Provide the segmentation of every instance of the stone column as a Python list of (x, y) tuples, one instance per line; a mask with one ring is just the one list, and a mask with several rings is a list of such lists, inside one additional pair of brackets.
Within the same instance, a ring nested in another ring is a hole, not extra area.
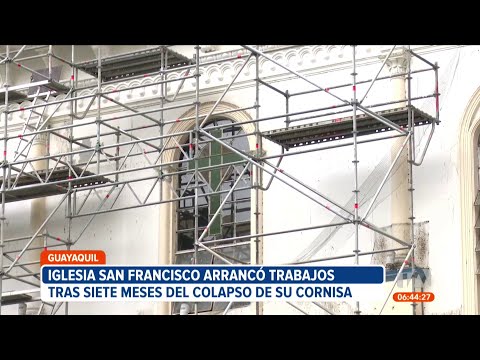
[[(263, 233), (263, 191), (258, 191), (251, 189), (251, 233)], [(264, 246), (263, 237), (258, 237), (258, 244), (256, 236), (251, 239), (250, 250), (250, 261), (252, 265), (259, 265), (263, 264), (263, 248)], [(263, 172), (254, 166), (251, 174), (252, 184), (255, 186), (263, 186)], [(264, 302), (252, 302), (251, 313), (253, 315), (264, 315)]]
[[(408, 147), (406, 146), (403, 150), (398, 161), (398, 170), (391, 176), (391, 213), (392, 235), (406, 242), (410, 243), (410, 226), (409, 219), (410, 213), (409, 208), (410, 204), (408, 188), (408, 183), (409, 169), (407, 161)], [(392, 77), (390, 81), (391, 101), (406, 99), (406, 76), (401, 74), (406, 72), (410, 54), (402, 47), (394, 50), (386, 64)], [(399, 137), (394, 140), (391, 150), (391, 159), (392, 163), (398, 152), (397, 149), (401, 146), (405, 139), (404, 137)], [(404, 260), (409, 250), (396, 251), (394, 259), (394, 264), (401, 264)], [(392, 105), (392, 108), (398, 108), (406, 106), (408, 102), (404, 101)]]
[[(406, 146), (398, 160), (398, 169), (391, 177), (391, 211), (392, 235), (410, 244), (410, 228), (409, 217), (410, 195), (408, 191), (408, 175), (409, 167), (407, 161), (408, 148)], [(390, 83), (390, 95), (388, 100), (402, 100), (406, 98), (406, 76), (401, 74), (406, 72), (409, 54), (402, 48), (396, 48), (390, 57), (386, 64), (392, 76)], [(390, 295), (382, 314), (399, 315), (412, 314), (412, 307), (410, 302), (394, 302)], [(386, 266), (391, 266), (398, 269), (409, 251), (399, 251), (388, 254)], [(404, 137), (394, 138), (391, 150), (391, 162), (396, 156), (398, 151), (405, 139)], [(405, 287), (406, 281), (398, 281), (395, 286), (393, 292), (411, 291), (411, 287)], [(377, 314), (385, 302), (385, 298), (380, 298), (378, 302), (373, 302), (373, 313)], [(383, 291), (386, 296), (393, 285), (392, 281), (383, 283)], [(406, 100), (392, 105), (391, 108), (405, 107), (407, 104)], [(389, 247), (399, 247), (399, 244), (389, 240)], [(380, 58), (384, 60), (390, 49), (387, 49)]]
[[(47, 215), (46, 204), (46, 197), (43, 197), (31, 200), (30, 217), (30, 234), (33, 235), (43, 223), (45, 220)], [(35, 158), (47, 155), (47, 133), (36, 135), (29, 153), (29, 158)], [(42, 249), (36, 250), (29, 250), (22, 256), (22, 262), (39, 261)], [(37, 171), (43, 170), (48, 167), (48, 160), (38, 160), (31, 163), (32, 167)], [(38, 314), (39, 304), (37, 302), (28, 304), (26, 313), (34, 315)], [(30, 248), (42, 248), (44, 243), (43, 237), (39, 236), (31, 244)], [(40, 271), (40, 264), (29, 265), (28, 268), (35, 273)], [(41, 234), (46, 231), (44, 229), (39, 233)], [(25, 171), (28, 171), (28, 165)]]
[[(172, 263), (172, 255), (171, 251), (174, 237), (174, 231), (172, 221), (173, 203), (168, 203), (160, 204), (159, 235), (158, 264), (161, 265), (168, 265)], [(172, 187), (170, 186), (172, 183), (172, 176), (163, 177), (161, 189), (163, 201), (172, 199)], [(161, 315), (168, 315), (171, 313), (170, 308), (170, 303), (166, 302), (157, 302), (156, 314)]]

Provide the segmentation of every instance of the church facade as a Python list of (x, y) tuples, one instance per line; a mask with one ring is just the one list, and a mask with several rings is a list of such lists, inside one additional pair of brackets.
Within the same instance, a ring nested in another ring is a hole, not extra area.
[[(55, 56), (82, 64), (75, 69), (63, 62), (24, 62), (33, 69), (48, 69), (67, 90), (39, 98), (38, 93), (9, 104), (8, 120), (0, 125), (8, 124), (7, 160), (17, 172), (23, 161), (42, 177), (42, 171), (61, 168), (78, 178), (89, 174), (95, 180), (67, 189), (65, 193), (6, 202), (3, 227), (6, 255), (24, 247), (34, 234), (22, 264), (37, 272), (34, 262), (42, 248), (104, 249), (109, 264), (140, 265), (173, 264), (220, 264), (226, 262), (244, 264), (384, 265), (388, 271), (383, 297), (374, 302), (321, 302), (210, 303), (100, 302), (67, 304), (69, 314), (223, 314), (379, 314), (479, 314), (479, 189), (480, 78), (478, 46), (280, 46), (253, 46), (258, 53), (239, 46), (171, 46), (157, 67), (167, 71), (141, 73), (141, 68), (122, 73), (109, 63), (133, 52), (156, 51), (157, 47), (79, 46), (75, 54), (69, 46), (52, 46)], [(436, 301), (425, 303), (395, 303), (389, 291), (412, 291), (434, 292)], [(33, 81), (8, 62), (10, 76), (1, 79), (11, 87)], [(16, 155), (24, 148), (23, 132), (38, 131), (24, 160)], [(3, 279), (3, 292), (28, 290), (30, 284)], [(26, 304), (29, 312), (45, 311), (37, 301)], [(2, 313), (18, 313), (17, 304), (2, 308)], [(60, 102), (70, 96), (69, 87), (74, 89), (75, 101)], [(11, 275), (22, 276), (26, 271), (16, 266)], [(103, 56), (101, 71), (93, 64)], [(12, 263), (13, 255), (3, 261), (5, 267)], [(358, 126), (355, 132), (349, 126), (354, 120)], [(46, 118), (44, 132), (38, 127)], [(198, 123), (204, 131), (196, 131)]]

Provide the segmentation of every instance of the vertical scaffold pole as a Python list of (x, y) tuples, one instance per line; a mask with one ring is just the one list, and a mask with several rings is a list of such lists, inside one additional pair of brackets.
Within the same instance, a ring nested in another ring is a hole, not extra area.
[[(6, 180), (7, 160), (6, 156), (7, 152), (7, 137), (8, 107), (8, 91), (9, 71), (8, 66), (9, 62), (8, 59), (5, 63), (5, 81), (4, 85), (5, 89), (5, 97), (4, 120), (4, 149), (3, 153), (2, 176), (3, 180), (1, 190), (2, 188), (2, 202), (1, 206), (0, 231), (0, 295), (0, 314), (1, 316), (2, 304), (3, 278), (4, 276), (3, 265), (4, 249), (3, 251), (4, 243), (5, 212), (5, 188)], [(9, 44), (6, 47), (6, 58), (9, 59)]]
[[(166, 84), (162, 83), (160, 87), (160, 105), (162, 110), (160, 110), (160, 117), (159, 130), (160, 136), (163, 136), (164, 130), (164, 113), (163, 109), (165, 102)], [(165, 74), (164, 72), (166, 68), (166, 63), (167, 53), (166, 55), (167, 50), (162, 46), (160, 53), (160, 80), (163, 82), (165, 79)], [(161, 137), (159, 140), (159, 148), (162, 149), (164, 140)], [(162, 168), (160, 168), (160, 174), (162, 174)]]
[[(353, 154), (354, 176), (354, 196), (355, 200), (354, 207), (354, 215), (355, 237), (355, 248), (353, 252), (355, 253), (355, 264), (359, 266), (359, 218), (358, 214), (359, 210), (359, 200), (358, 177), (358, 156), (357, 152), (358, 148), (357, 143), (357, 124), (356, 113), (357, 107), (356, 84), (356, 47), (354, 44), (352, 47), (353, 51), (352, 56), (352, 66), (353, 70), (352, 74), (352, 87), (353, 97), (352, 101), (353, 109), (353, 132), (352, 130), (353, 138)], [(355, 315), (360, 315), (360, 305), (358, 301), (356, 303)]]
[[(194, 185), (194, 226), (195, 230), (194, 235), (195, 242), (194, 249), (194, 264), (196, 265), (198, 262), (198, 239), (199, 225), (198, 221), (199, 217), (199, 211), (198, 204), (199, 206), (198, 195), (198, 188), (199, 184), (198, 179), (199, 178), (198, 171), (198, 157), (199, 153), (198, 149), (199, 131), (200, 126), (199, 117), (200, 104), (199, 95), (199, 78), (200, 74), (199, 69), (199, 62), (200, 46), (196, 44), (195, 49), (195, 65), (196, 63), (195, 72), (196, 87), (195, 92), (195, 131), (194, 129), (195, 136), (193, 148), (193, 152), (195, 160), (195, 164), (194, 177), (195, 180)], [(195, 301), (194, 308), (194, 312), (196, 316), (198, 313), (198, 305)], [(192, 142), (189, 145), (190, 150), (192, 147)]]
[(97, 159), (97, 164), (96, 168), (97, 174), (100, 174), (100, 148), (101, 146), (100, 141), (101, 109), (101, 82), (102, 84), (101, 76), (101, 72), (102, 68), (101, 63), (101, 47), (99, 44), (98, 51), (98, 63), (97, 67), (98, 71), (97, 73), (98, 77), (97, 82), (97, 115), (96, 119), (97, 129), (97, 141), (96, 145)]
[[(71, 237), (72, 215), (73, 215), (72, 208), (72, 184), (70, 181), (68, 184), (67, 211), (67, 237), (66, 246), (67, 250), (71, 250)], [(75, 67), (72, 65), (70, 81), (71, 96), (75, 98), (74, 86), (75, 88)], [(73, 127), (68, 129), (69, 148), (69, 152), (72, 153), (73, 149)], [(71, 125), (73, 125), (74, 119), (74, 111), (76, 111), (76, 107), (75, 110), (73, 104), (71, 104), (70, 109), (70, 119)], [(73, 44), (71, 47), (71, 63), (74, 64), (75, 58), (75, 47)], [(69, 302), (65, 302), (65, 315), (68, 315), (69, 311)], [(73, 156), (74, 155), (70, 154), (67, 161), (73, 166)], [(72, 179), (73, 174), (69, 166), (68, 175), (68, 179)]]
[[(164, 54), (165, 50), (164, 47), (161, 47), (160, 52), (160, 76), (162, 82), (164, 79)], [(164, 188), (163, 179), (163, 175), (162, 166), (159, 169), (159, 183), (160, 201), (163, 201), (163, 194)], [(160, 106), (163, 110), (164, 105), (165, 91), (165, 84), (162, 83), (160, 86)], [(164, 127), (164, 113), (162, 109), (160, 112), (160, 118), (159, 131), (161, 136), (163, 135)], [(163, 138), (160, 138), (159, 143), (159, 148), (162, 149), (163, 147)], [(160, 162), (163, 162), (162, 153), (160, 153)], [(166, 241), (166, 239), (161, 239), (161, 241)], [(171, 315), (171, 307), (169, 312)], [(166, 265), (165, 263), (161, 265)], [(165, 249), (165, 247), (162, 248)], [(169, 309), (169, 307), (166, 308)]]
[[(261, 176), (261, 172), (260, 169), (251, 167), (255, 175), (254, 183), (255, 195), (255, 233), (257, 234), (261, 233), (260, 226), (260, 206), (259, 202), (260, 198)], [(256, 78), (255, 89), (256, 93), (255, 98), (255, 119), (258, 120), (260, 117), (260, 108), (259, 101), (260, 91), (259, 86), (260, 82), (259, 71), (260, 62), (259, 55), (255, 53), (255, 74)], [(259, 237), (257, 235), (254, 239), (254, 246), (255, 266), (262, 262), (261, 254), (263, 245)], [(257, 151), (256, 156), (261, 158), (262, 144), (262, 140), (259, 128), (259, 122), (255, 121), (255, 127), (256, 149)], [(259, 302), (255, 302), (255, 315), (263, 315), (263, 303)]]
[[(119, 146), (121, 134), (118, 130), (115, 135), (116, 135), (116, 143), (117, 145), (115, 151), (115, 158), (116, 156), (115, 164), (115, 168), (117, 172), (115, 175), (115, 182), (118, 182), (119, 180), (119, 176), (118, 172), (120, 169), (119, 164), (120, 166), (120, 157), (119, 159), (120, 151), (120, 146)], [(117, 126), (117, 128), (119, 131), (120, 127), (121, 126)], [(118, 184), (114, 187), (118, 188)]]
[[(408, 118), (408, 130), (410, 134), (408, 145), (408, 189), (410, 196), (410, 239), (412, 246), (412, 253), (410, 261), (411, 261), (412, 275), (411, 280), (412, 292), (415, 292), (415, 245), (414, 213), (413, 190), (414, 192), (413, 183), (413, 168), (415, 143), (414, 136), (414, 125), (411, 101), (411, 56), (407, 56), (407, 90), (408, 112), (407, 110)], [(412, 315), (416, 315), (416, 307), (417, 305), (413, 300), (412, 305)], [(410, 51), (410, 46), (407, 47)]]
[(48, 78), (51, 82), (52, 78), (52, 62), (53, 46), (51, 45), (49, 45), (48, 52)]
[(288, 128), (290, 124), (290, 120), (289, 111), (290, 103), (289, 105), (290, 94), (288, 90), (286, 90), (285, 93), (286, 111), (286, 121), (285, 119), (286, 128)]

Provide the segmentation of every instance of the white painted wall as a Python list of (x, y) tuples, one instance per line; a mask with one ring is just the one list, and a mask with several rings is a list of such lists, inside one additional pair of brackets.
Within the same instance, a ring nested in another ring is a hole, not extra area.
[[(436, 300), (425, 305), (426, 314), (459, 313), (461, 308), (461, 251), (459, 197), (461, 177), (457, 170), (459, 126), (463, 112), (470, 97), (480, 84), (480, 46), (431, 52), (423, 55), (430, 61), (437, 61), (440, 67), (439, 75), (445, 84), (440, 89), (441, 123), (437, 128), (423, 165), (414, 169), (415, 209), (416, 222), (429, 221), (430, 268), (432, 276), (430, 286), (424, 290), (435, 292)], [(105, 250), (109, 264), (156, 264), (158, 249), (158, 206), (99, 215), (95, 218), (75, 248)], [(342, 205), (352, 196), (353, 183), (352, 147), (335, 149), (284, 158), (281, 168)], [(275, 180), (270, 189), (264, 193), (264, 232), (276, 231), (329, 223), (333, 214)], [(351, 70), (347, 63), (344, 70), (329, 71), (335, 63), (348, 62), (351, 58), (351, 50), (347, 46), (343, 51), (336, 47), (316, 58), (308, 54), (302, 58), (291, 56), (288, 65), (296, 69), (304, 68), (310, 79), (323, 86), (349, 83)], [(280, 264), (294, 260), (320, 233), (319, 229), (264, 238), (264, 264)], [(77, 303), (69, 305), (72, 314), (154, 314), (154, 304), (146, 302), (117, 302), (113, 303)], [(359, 145), (359, 184), (365, 179), (384, 156), (389, 153), (392, 139)], [(29, 201), (7, 204), (6, 237), (25, 235), (29, 219)], [(253, 106), (254, 90), (246, 85), (245, 80), (254, 78), (254, 66), (247, 66), (247, 73), (223, 100), (241, 107)], [(315, 258), (352, 253), (354, 240), (345, 229), (316, 254)], [(294, 111), (339, 104), (324, 92), (291, 98), (290, 110)], [(272, 64), (265, 64), (261, 75), (277, 81), (272, 84), (292, 93), (313, 88), (301, 80), (271, 76), (281, 69)], [(262, 86), (260, 95), (261, 117), (284, 113), (284, 101), (280, 95)], [(390, 225), (390, 183), (380, 194), (380, 204), (367, 219), (380, 227)], [(225, 70), (222, 76), (212, 71), (209, 75), (208, 92), (200, 98), (202, 102), (215, 101), (222, 90), (217, 85), (227, 82), (233, 75), (233, 70)], [(433, 72), (427, 76), (415, 76), (412, 85), (413, 96), (434, 93)], [(388, 101), (389, 81), (375, 83), (365, 105)], [(49, 232), (64, 238), (66, 229), (65, 210), (63, 205), (48, 226)], [(299, 312), (283, 303), (269, 302), (264, 305), (265, 314), (295, 314)], [(358, 81), (374, 77), (380, 63), (358, 66)], [(374, 237), (371, 231), (361, 228), (360, 241), (362, 251), (372, 251)], [(262, 131), (284, 127), (283, 118), (260, 123)], [(119, 122), (121, 128), (150, 122), (137, 116)], [(434, 114), (434, 99), (413, 103), (419, 108)], [(322, 310), (309, 303), (298, 303), (302, 309), (313, 314), (323, 314)], [(280, 147), (265, 140), (264, 148), (268, 155), (280, 153)], [(379, 304), (360, 304), (363, 313), (377, 313)], [(358, 47), (358, 52), (366, 57), (374, 57), (377, 48)], [(140, 167), (146, 163), (142, 156), (127, 161), (127, 167)], [(352, 313), (349, 305), (340, 304), (332, 307), (335, 313)], [(74, 220), (73, 235), (78, 234), (88, 218)], [(341, 97), (350, 100), (352, 88), (331, 91)], [(166, 119), (175, 119), (189, 107), (166, 112)], [(419, 152), (425, 144), (420, 139), (426, 128), (421, 128), (415, 133)], [(99, 202), (93, 195), (86, 205), (85, 211), (93, 211)], [(128, 193), (119, 199), (119, 204), (133, 204), (135, 199)], [(354, 264), (352, 258), (321, 263), (323, 264)], [(47, 200), (47, 211), (53, 209), (60, 197), (52, 197)], [(231, 314), (252, 313), (249, 307), (231, 310)], [(10, 282), (5, 282), (3, 291), (22, 287)], [(132, 186), (140, 192), (146, 193), (149, 189), (140, 183)], [(139, 136), (154, 136), (158, 131), (145, 129)], [(143, 101), (135, 90), (127, 101)], [(143, 98), (159, 96), (147, 87)], [(413, 61), (413, 69), (425, 68), (417, 59)], [(361, 257), (360, 264), (370, 264), (370, 256)], [(159, 191), (154, 191), (150, 201), (159, 201)], [(191, 93), (193, 82), (187, 81), (184, 88)], [(360, 85), (357, 91), (361, 97), (367, 85)], [(57, 151), (62, 147), (59, 142), (51, 146)], [(16, 307), (10, 306), (6, 312), (16, 313)], [(400, 312), (410, 313), (409, 305)], [(99, 195), (104, 196), (107, 190), (100, 190)], [(460, 58), (455, 71), (455, 58)], [(173, 84), (170, 91), (175, 91), (177, 84)], [(265, 175), (264, 182), (268, 182), (269, 175)], [(185, 98), (190, 94), (185, 93), (179, 96)], [(128, 137), (122, 136), (121, 141), (127, 141)], [(83, 100), (79, 108), (87, 104)]]

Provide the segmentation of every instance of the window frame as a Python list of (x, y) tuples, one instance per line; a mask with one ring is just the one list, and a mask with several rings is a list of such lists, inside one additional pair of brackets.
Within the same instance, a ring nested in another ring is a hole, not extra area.
[[(221, 223), (221, 236), (215, 238), (220, 239), (224, 238), (224, 228), (230, 227), (234, 232), (225, 238), (236, 237), (240, 228), (248, 224), (248, 233), (243, 228), (241, 235), (250, 235), (252, 231), (252, 221), (251, 217), (252, 211), (252, 203), (253, 191), (251, 190), (252, 184), (252, 166), (248, 163), (244, 165), (250, 167), (247, 171), (248, 175), (248, 197), (244, 192), (241, 196), (237, 195), (247, 189), (237, 190), (232, 192), (231, 197), (225, 205), (224, 209), (230, 204), (230, 208), (234, 209), (232, 221)], [(182, 233), (194, 233), (194, 227), (182, 228), (180, 223), (185, 220), (180, 218), (182, 210), (195, 210), (194, 199), (187, 199), (191, 206), (182, 207), (182, 203), (187, 201), (181, 200), (177, 203), (173, 214), (175, 219), (173, 231), (172, 262), (175, 264), (186, 262), (178, 261), (180, 255), (191, 253), (193, 246), (187, 249), (178, 250), (179, 244), (179, 240), (178, 235)], [(224, 127), (221, 136), (226, 137), (245, 134), (243, 127), (237, 124), (234, 120), (225, 117), (213, 119), (203, 128), (207, 130), (215, 128), (211, 125), (226, 122), (230, 122), (233, 127)], [(222, 175), (222, 182), (219, 188), (230, 182), (230, 188), (238, 178), (239, 173), (238, 166), (243, 166), (242, 164), (232, 165), (227, 164), (219, 169), (221, 174), (224, 170), (232, 173), (225, 179)], [(177, 196), (180, 194), (186, 195), (190, 186), (191, 192), (192, 183), (188, 181), (183, 181), (183, 176), (179, 173), (174, 184), (174, 191)], [(198, 313), (215, 313), (224, 311), (229, 302), (208, 302), (208, 307), (198, 311)], [(250, 264), (251, 253), (250, 243), (232, 247), (225, 248), (240, 252), (245, 251), (244, 258), (249, 259), (245, 264)], [(243, 140), (242, 147), (235, 146), (245, 152), (250, 152), (250, 145), (247, 136), (237, 138)], [(236, 221), (236, 217), (239, 204), (244, 204), (249, 203), (244, 209), (239, 209), (239, 213), (248, 212), (247, 218), (243, 215), (244, 220)], [(181, 302), (172, 302), (171, 311), (173, 315), (179, 314)], [(209, 264), (218, 264), (224, 263), (220, 261), (211, 254)], [(231, 308), (235, 308), (249, 306), (251, 303), (234, 303)], [(193, 141), (193, 139), (187, 139), (179, 145), (184, 149), (188, 148), (189, 141)], [(187, 168), (180, 163), (175, 169), (181, 171)], [(199, 236), (205, 228), (207, 224), (199, 225)], [(209, 208), (209, 198), (205, 204), (200, 205), (199, 208)], [(200, 186), (202, 190), (210, 186), (201, 181), (204, 185)], [(178, 160), (182, 160), (185, 157), (181, 151)], [(212, 142), (208, 142), (207, 146), (203, 146), (200, 150), (202, 152)], [(195, 310), (190, 305), (190, 314)], [(242, 241), (240, 240), (233, 240), (232, 244)], [(222, 155), (225, 148), (221, 147)], [(230, 169), (233, 165), (237, 169)], [(216, 306), (222, 304), (220, 309)], [(191, 176), (191, 172), (185, 175)], [(206, 238), (211, 236), (208, 234)], [(204, 179), (208, 182), (210, 180)]]

